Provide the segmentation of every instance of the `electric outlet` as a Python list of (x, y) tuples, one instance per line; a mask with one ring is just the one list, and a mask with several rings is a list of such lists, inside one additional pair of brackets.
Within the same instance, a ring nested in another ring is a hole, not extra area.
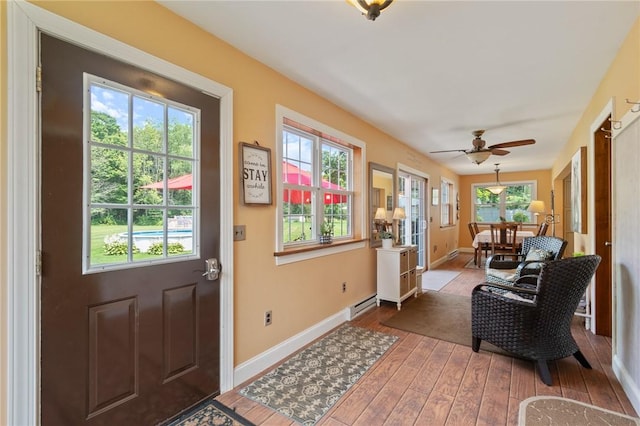
[(272, 324), (272, 311), (270, 310), (265, 312), (264, 321), (265, 326), (267, 326)]
[(346, 282), (343, 282), (342, 285), (342, 292), (345, 293), (346, 291), (346, 286), (347, 286)]
[(238, 241), (245, 240), (246, 238), (246, 226), (244, 225), (238, 225), (234, 226), (234, 238), (233, 236), (234, 241)]

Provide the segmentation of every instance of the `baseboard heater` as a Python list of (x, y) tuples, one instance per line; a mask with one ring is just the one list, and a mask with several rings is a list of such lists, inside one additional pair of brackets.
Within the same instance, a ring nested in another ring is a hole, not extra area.
[(354, 318), (370, 308), (376, 305), (376, 293), (367, 298), (351, 306), (350, 307), (350, 320), (354, 319)]
[(448, 255), (448, 259), (452, 259), (458, 256), (459, 252), (457, 249), (455, 250), (454, 250), (450, 253)]

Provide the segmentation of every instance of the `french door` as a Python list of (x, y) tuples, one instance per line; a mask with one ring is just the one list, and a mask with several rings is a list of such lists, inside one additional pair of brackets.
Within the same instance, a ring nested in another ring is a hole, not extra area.
[(425, 212), (427, 204), (426, 199), (426, 179), (406, 172), (400, 171), (398, 175), (398, 185), (399, 191), (398, 202), (398, 206), (404, 209), (406, 218), (398, 222), (398, 231), (401, 244), (406, 245), (416, 245), (418, 249), (417, 257), (418, 265), (427, 266), (426, 250), (427, 244), (427, 224)]

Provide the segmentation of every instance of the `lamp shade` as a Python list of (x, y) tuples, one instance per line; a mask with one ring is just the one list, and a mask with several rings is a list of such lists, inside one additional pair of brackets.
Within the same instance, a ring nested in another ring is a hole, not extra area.
[(545, 205), (543, 201), (541, 200), (532, 200), (528, 208), (528, 211), (537, 214), (544, 213), (545, 211)]
[(374, 218), (376, 220), (386, 221), (386, 213), (384, 208), (382, 207), (378, 207), (380, 208), (377, 208)]
[(470, 151), (472, 152), (467, 152), (465, 153), (468, 159), (472, 162), (479, 165), (489, 158), (491, 155), (491, 151)]
[(503, 192), (506, 188), (506, 186), (502, 185), (499, 180), (499, 163), (495, 163), (496, 169), (495, 168), (496, 175), (496, 184), (485, 188), (495, 195), (497, 195)]
[(499, 195), (505, 188), (506, 190), (506, 186), (499, 185), (495, 185), (485, 188), (488, 190), (492, 193), (496, 195)]
[(393, 218), (395, 220), (401, 220), (406, 218), (406, 214), (404, 208), (398, 207), (394, 209)]

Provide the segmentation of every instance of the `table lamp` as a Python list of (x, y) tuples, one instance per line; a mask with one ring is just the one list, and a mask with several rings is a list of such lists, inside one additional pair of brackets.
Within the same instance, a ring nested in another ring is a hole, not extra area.
[[(392, 219), (395, 220), (399, 220), (397, 221), (403, 220), (406, 218), (406, 214), (404, 208), (400, 207), (396, 207), (394, 210)], [(398, 236), (397, 241), (399, 244), (400, 240), (399, 235)], [(399, 233), (399, 229), (398, 230), (398, 235)], [(399, 224), (398, 227), (399, 228)]]
[(379, 233), (386, 225), (386, 212), (384, 208), (383, 207), (379, 207), (376, 211), (374, 217), (374, 222), (376, 226), (376, 229)]

